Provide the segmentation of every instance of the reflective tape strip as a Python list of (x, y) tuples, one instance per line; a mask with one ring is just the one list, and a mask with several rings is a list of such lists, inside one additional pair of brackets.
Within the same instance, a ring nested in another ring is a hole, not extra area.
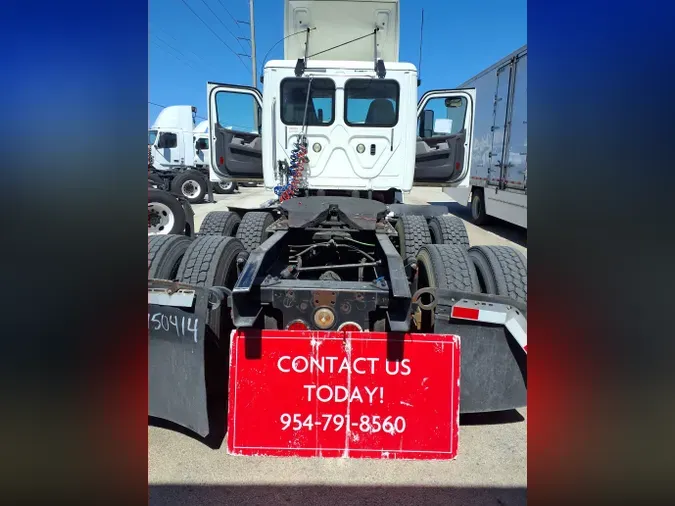
[(458, 307), (455, 305), (452, 309), (452, 316), (456, 318), (466, 319), (473, 320), (478, 320), (479, 316), (479, 311), (478, 309), (462, 307)]
[(505, 325), (509, 331), (513, 336), (525, 352), (527, 354), (527, 321), (520, 311), (514, 308), (510, 308)]
[(483, 322), (487, 323), (504, 325), (525, 352), (527, 354), (527, 321), (520, 311), (509, 305), (476, 301), (467, 299), (463, 299), (452, 306), (451, 315), (452, 318)]

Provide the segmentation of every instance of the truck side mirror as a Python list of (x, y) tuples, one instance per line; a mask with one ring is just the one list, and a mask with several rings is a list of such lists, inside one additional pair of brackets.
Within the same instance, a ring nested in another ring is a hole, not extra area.
[(433, 136), (434, 115), (434, 111), (429, 109), (425, 109), (422, 113), (420, 120), (418, 136), (422, 138), (428, 138)]
[(319, 108), (317, 112), (318, 118), (319, 123), (323, 123), (323, 119), (324, 117), (323, 113), (323, 109)]

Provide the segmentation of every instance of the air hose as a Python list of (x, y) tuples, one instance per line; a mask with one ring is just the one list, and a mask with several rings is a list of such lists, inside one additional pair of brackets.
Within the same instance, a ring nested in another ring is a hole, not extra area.
[[(301, 184), (303, 180), (303, 173), (305, 169), (305, 165), (310, 162), (307, 156), (308, 146), (306, 133), (307, 129), (307, 113), (311, 89), (312, 78), (310, 76), (307, 91), (301, 132), (298, 136), (290, 155), (290, 162), (287, 167), (286, 174), (280, 174), (281, 182), (274, 189), (275, 194), (279, 197), (280, 202), (288, 200), (298, 195)], [(284, 178), (286, 182), (283, 184)]]
[(294, 146), (290, 156), (290, 164), (288, 167), (288, 172), (285, 184), (276, 186), (274, 189), (275, 194), (279, 196), (279, 200), (283, 202), (297, 195), (300, 184), (302, 182), (303, 172), (308, 161), (307, 156), (307, 142), (305, 136), (300, 136)]

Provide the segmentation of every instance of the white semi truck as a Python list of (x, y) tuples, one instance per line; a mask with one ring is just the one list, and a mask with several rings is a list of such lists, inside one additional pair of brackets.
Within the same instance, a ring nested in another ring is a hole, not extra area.
[(477, 224), (484, 224), (490, 215), (527, 229), (527, 46), (523, 46), (458, 87), (474, 89), (476, 96), (473, 142), (469, 173), (469, 186), (447, 187), (443, 190), (456, 201), (470, 206), (473, 220)]
[[(195, 128), (194, 119), (197, 109), (193, 106), (177, 105), (164, 108), (159, 114), (148, 132), (148, 160), (149, 178), (156, 182), (157, 187), (182, 195), (191, 204), (202, 202), (209, 191), (208, 172), (208, 122), (203, 122)], [(201, 150), (205, 145), (206, 151)], [(198, 136), (201, 140), (197, 141)]]
[(254, 87), (208, 82), (207, 87), (212, 181), (259, 180), (279, 198), (253, 210), (233, 207), (206, 214), (195, 239), (178, 236), (149, 237), (148, 290), (149, 372), (149, 414), (181, 425), (216, 442), (227, 426), (227, 452), (240, 455), (446, 459), (456, 456), (459, 413), (501, 411), (526, 405), (527, 303), (526, 258), (515, 249), (503, 246), (471, 246), (463, 222), (440, 206), (403, 204), (400, 197), (416, 184), (469, 188), (476, 98), (475, 89), (430, 90), (417, 102), (417, 71), (414, 64), (399, 62), (399, 1), (285, 0), (285, 59), (268, 62), (264, 68), (264, 94)]

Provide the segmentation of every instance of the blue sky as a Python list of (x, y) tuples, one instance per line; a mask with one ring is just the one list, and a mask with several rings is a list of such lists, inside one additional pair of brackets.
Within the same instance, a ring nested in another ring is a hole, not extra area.
[[(197, 115), (206, 118), (206, 81), (251, 85), (250, 58), (242, 57), (243, 63), (225, 47), (224, 43), (237, 52), (250, 54), (249, 42), (234, 37), (249, 37), (249, 25), (237, 24), (234, 20), (249, 21), (248, 0), (151, 0), (149, 6), (149, 38), (148, 101), (163, 105), (196, 105)], [(424, 34), (420, 94), (429, 89), (453, 88), (527, 42), (526, 0), (474, 0), (460, 3), (447, 0), (400, 0), (401, 26), (400, 60), (418, 64), (421, 9), (424, 8)], [(269, 49), (283, 37), (283, 0), (255, 0), (255, 21), (258, 68)], [(267, 59), (283, 59), (283, 43), (279, 43), (270, 53)], [(161, 109), (148, 103), (148, 126), (152, 123)], [(204, 25), (186, 4), (204, 20), (211, 30)]]

